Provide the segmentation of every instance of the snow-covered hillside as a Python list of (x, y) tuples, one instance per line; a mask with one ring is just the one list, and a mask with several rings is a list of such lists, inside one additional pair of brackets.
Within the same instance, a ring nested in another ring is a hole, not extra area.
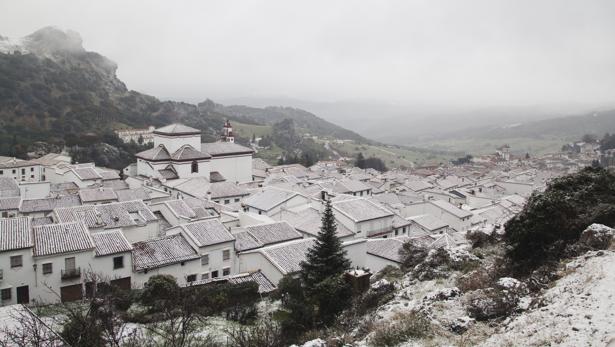
[(572, 261), (566, 265), (566, 275), (557, 281), (554, 287), (549, 289), (540, 297), (542, 304), (538, 307), (505, 321), (502, 328), (481, 345), (486, 346), (543, 346), (547, 345), (572, 346), (615, 346), (615, 252), (609, 251), (590, 252)]

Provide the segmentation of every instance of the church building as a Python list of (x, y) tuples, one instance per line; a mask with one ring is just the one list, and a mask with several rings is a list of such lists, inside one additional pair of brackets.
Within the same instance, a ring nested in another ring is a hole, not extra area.
[(224, 126), (221, 141), (212, 143), (201, 143), (201, 131), (182, 124), (173, 124), (153, 130), (154, 148), (136, 154), (137, 160), (137, 175), (162, 180), (182, 179), (199, 177), (203, 177), (211, 181), (211, 177), (215, 177), (216, 182), (223, 179), (229, 182), (238, 183), (252, 181), (252, 162), (253, 150), (235, 143), (231, 123), (227, 120)]

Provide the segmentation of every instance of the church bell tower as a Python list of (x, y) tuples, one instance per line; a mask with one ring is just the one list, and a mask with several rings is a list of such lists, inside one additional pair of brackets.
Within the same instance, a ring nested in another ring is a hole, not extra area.
[(227, 119), (224, 125), (223, 132), (221, 138), (223, 142), (229, 142), (234, 143), (234, 136), (233, 132), (232, 127), (229, 120)]

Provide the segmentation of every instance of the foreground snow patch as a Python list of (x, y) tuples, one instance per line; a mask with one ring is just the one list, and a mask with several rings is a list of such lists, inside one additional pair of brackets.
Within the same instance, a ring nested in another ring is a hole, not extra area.
[(542, 346), (546, 345), (557, 346), (615, 346), (615, 253), (608, 251), (588, 252), (585, 256), (578, 258), (568, 264), (567, 268), (570, 273), (557, 281), (554, 287), (546, 291), (542, 298), (544, 303), (538, 307), (514, 318), (499, 331), (484, 342), (482, 346)]

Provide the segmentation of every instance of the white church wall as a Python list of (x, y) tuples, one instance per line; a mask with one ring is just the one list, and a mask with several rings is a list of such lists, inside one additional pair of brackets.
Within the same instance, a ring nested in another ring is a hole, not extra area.
[(211, 171), (217, 171), (229, 182), (248, 182), (252, 180), (252, 154), (243, 155), (224, 157), (214, 157), (211, 161)]
[(161, 145), (161, 144), (165, 146), (168, 151), (172, 154), (185, 144), (190, 145), (199, 151), (201, 144), (201, 135), (189, 135), (179, 136), (181, 135), (167, 136), (158, 134), (154, 134), (154, 147)]

